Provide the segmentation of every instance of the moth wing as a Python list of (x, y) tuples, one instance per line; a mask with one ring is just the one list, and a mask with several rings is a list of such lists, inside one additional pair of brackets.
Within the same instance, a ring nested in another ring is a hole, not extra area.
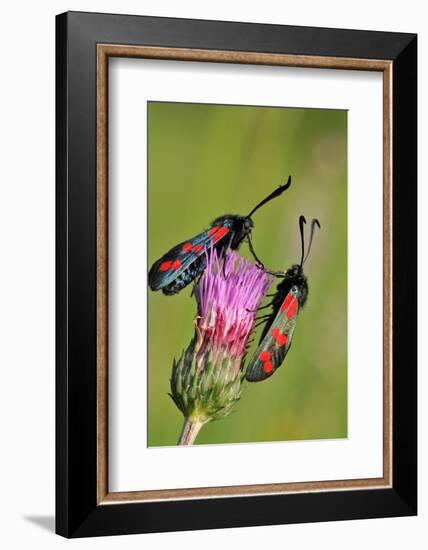
[(150, 289), (154, 291), (162, 289), (172, 282), (181, 274), (198, 258), (204, 254), (204, 249), (209, 249), (225, 237), (231, 231), (227, 228), (215, 227), (205, 231), (194, 237), (175, 246), (153, 264), (149, 272), (148, 279)]
[(247, 367), (246, 375), (246, 379), (251, 382), (257, 382), (265, 380), (273, 374), (281, 365), (284, 360), (287, 353), (291, 346), (292, 339), (296, 324), (298, 312), (298, 298), (294, 296), (289, 292), (286, 297), (277, 313), (271, 326), (270, 326), (255, 353), (252, 357)]

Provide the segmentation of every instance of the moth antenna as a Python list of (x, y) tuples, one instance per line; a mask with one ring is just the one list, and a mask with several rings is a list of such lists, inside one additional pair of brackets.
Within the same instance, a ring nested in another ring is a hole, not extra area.
[(306, 261), (308, 257), (310, 252), (314, 234), (315, 228), (316, 225), (320, 230), (321, 227), (319, 222), (317, 219), (313, 219), (311, 223), (311, 230), (309, 243), (307, 252), (302, 264), (300, 265), (303, 265)]
[(290, 174), (286, 183), (280, 186), (274, 191), (264, 199), (248, 214), (247, 218), (249, 218), (262, 206), (268, 202), (279, 196), (290, 187), (291, 183), (291, 176)]
[(302, 214), (299, 218), (299, 226), (301, 241), (301, 254), (300, 267), (302, 267), (304, 262), (304, 224), (306, 224), (306, 220), (304, 216)]

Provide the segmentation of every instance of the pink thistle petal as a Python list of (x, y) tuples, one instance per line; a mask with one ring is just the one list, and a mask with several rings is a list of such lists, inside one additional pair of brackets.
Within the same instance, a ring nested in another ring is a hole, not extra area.
[(218, 354), (226, 350), (231, 358), (241, 358), (245, 352), (249, 336), (253, 327), (256, 311), (272, 282), (272, 278), (257, 267), (233, 251), (228, 252), (225, 259), (220, 259), (216, 250), (211, 249), (205, 252), (207, 261), (205, 272), (195, 288), (195, 294), (198, 305), (198, 327), (203, 339), (203, 350), (210, 348), (211, 353)]

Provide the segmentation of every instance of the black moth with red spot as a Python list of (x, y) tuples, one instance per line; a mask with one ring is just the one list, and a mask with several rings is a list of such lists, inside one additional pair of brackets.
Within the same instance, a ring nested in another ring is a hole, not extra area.
[(301, 259), (300, 264), (291, 266), (285, 273), (271, 273), (283, 279), (278, 286), (271, 303), (258, 309), (272, 307), (271, 313), (261, 317), (264, 324), (258, 348), (248, 364), (246, 374), (246, 379), (251, 382), (256, 382), (264, 380), (272, 375), (281, 365), (290, 349), (299, 311), (305, 305), (308, 294), (308, 286), (307, 279), (303, 271), (303, 266), (310, 252), (315, 226), (321, 227), (317, 219), (312, 220), (310, 238), (307, 252), (305, 257), (303, 227), (306, 222), (304, 217), (300, 216), (299, 225), (301, 240)]
[(154, 291), (160, 290), (167, 295), (172, 295), (177, 293), (196, 279), (203, 273), (206, 265), (206, 256), (204, 251), (215, 247), (220, 258), (224, 256), (228, 249), (237, 250), (245, 238), (246, 238), (251, 251), (257, 262), (262, 266), (253, 249), (251, 238), (251, 232), (254, 226), (251, 216), (257, 210), (266, 203), (279, 196), (291, 186), (291, 175), (286, 182), (259, 203), (247, 216), (233, 215), (224, 215), (214, 220), (209, 229), (175, 246), (153, 264), (149, 272), (148, 279), (150, 289)]

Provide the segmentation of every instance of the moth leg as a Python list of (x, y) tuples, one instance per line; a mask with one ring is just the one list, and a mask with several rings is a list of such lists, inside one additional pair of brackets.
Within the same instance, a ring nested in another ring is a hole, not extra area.
[(261, 306), (253, 310), (251, 310), (247, 308), (247, 312), (252, 313), (265, 309), (272, 306), (273, 304), (273, 302), (271, 302), (263, 306)]
[(226, 263), (223, 259), (222, 270), (224, 279), (228, 278), (227, 277), (225, 269), (225, 265)]
[[(231, 250), (231, 241), (229, 240), (226, 250), (225, 255), (225, 258)], [(225, 278), (227, 278), (227, 276), (225, 270), (225, 263), (223, 260), (223, 273)]]
[(258, 267), (266, 273), (272, 275), (276, 277), (282, 278), (284, 277), (284, 273), (283, 272), (273, 271), (266, 268), (263, 263), (258, 257), (255, 252), (251, 239), (250, 235), (247, 235), (247, 238), (250, 251), (252, 254), (258, 265)]
[(257, 317), (256, 316), (255, 321), (258, 321), (266, 319), (269, 317), (271, 317), (271, 314), (265, 314), (267, 315), (263, 315), (259, 317)]
[(247, 238), (248, 244), (250, 251), (259, 267), (261, 269), (264, 271), (265, 271), (265, 267), (264, 265), (258, 257), (255, 252), (250, 235), (248, 233)]
[(268, 318), (264, 318), (260, 320), (253, 326), (253, 330), (254, 330), (265, 323), (267, 319)]
[(193, 297), (194, 293), (195, 286), (198, 284), (203, 274), (203, 272), (199, 275), (198, 275), (193, 284), (191, 292), (190, 297)]
[(283, 272), (279, 271), (265, 270), (265, 272), (269, 274), (278, 278), (285, 278), (285, 276)]

